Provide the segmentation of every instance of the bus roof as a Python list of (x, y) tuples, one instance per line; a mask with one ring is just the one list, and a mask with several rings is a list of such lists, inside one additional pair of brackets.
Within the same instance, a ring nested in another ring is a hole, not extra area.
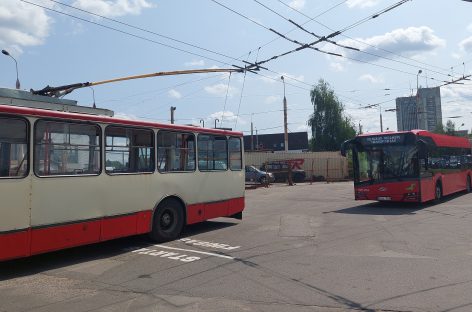
[(243, 137), (243, 133), (234, 131), (188, 126), (168, 124), (135, 120), (124, 119), (120, 118), (106, 116), (94, 115), (57, 111), (34, 108), (12, 106), (0, 104), (0, 114), (14, 114), (24, 116), (30, 116), (50, 118), (54, 118), (85, 121), (105, 123), (125, 125), (140, 127), (149, 127), (170, 130), (176, 130), (201, 133), (227, 135)]
[(358, 137), (366, 137), (375, 136), (388, 135), (401, 134), (412, 133), (417, 136), (422, 136), (431, 138), (436, 145), (440, 147), (448, 147), (467, 148), (471, 148), (471, 143), (467, 138), (463, 137), (453, 136), (433, 133), (425, 130), (414, 129), (416, 130), (394, 132), (394, 131), (374, 133), (370, 133), (358, 135)]

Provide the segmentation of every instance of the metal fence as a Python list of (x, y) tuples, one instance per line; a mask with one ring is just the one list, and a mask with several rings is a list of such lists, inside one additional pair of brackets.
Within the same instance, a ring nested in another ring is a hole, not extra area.
[(268, 152), (245, 152), (245, 165), (253, 165), (258, 168), (259, 168), (265, 163), (278, 160), (291, 160), (290, 162), (295, 169), (303, 169), (306, 174), (306, 180), (309, 181), (313, 180), (316, 181), (337, 181), (347, 179), (349, 178), (348, 165), (348, 161), (346, 157), (341, 156), (339, 152), (314, 152), (294, 153), (276, 152), (278, 153)]

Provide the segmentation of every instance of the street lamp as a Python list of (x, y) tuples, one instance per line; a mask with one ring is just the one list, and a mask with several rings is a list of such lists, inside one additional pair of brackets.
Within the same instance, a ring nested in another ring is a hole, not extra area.
[(217, 118), (215, 118), (215, 130), (217, 127), (217, 122), (221, 121)]
[(423, 73), (422, 72), (422, 70), (420, 69), (417, 74), (417, 94), (418, 94), (418, 90), (419, 86), (418, 85), (419, 85), (418, 80), (419, 74)]
[(2, 50), (2, 54), (3, 54), (10, 57), (15, 61), (16, 69), (17, 80), (16, 81), (16, 89), (20, 89), (20, 83), (18, 75), (18, 67), (17, 60), (11, 55), (10, 54), (8, 51), (4, 50)]
[(419, 87), (418, 78), (419, 76), (422, 72), (422, 70), (420, 69), (417, 74), (417, 87), (416, 102), (417, 120), (417, 127), (419, 130), (420, 126), (419, 109)]

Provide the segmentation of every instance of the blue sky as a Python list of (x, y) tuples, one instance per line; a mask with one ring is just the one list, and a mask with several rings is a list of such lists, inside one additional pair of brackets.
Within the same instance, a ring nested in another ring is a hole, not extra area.
[[(49, 0), (0, 0), (0, 47), (9, 51), (18, 60), (22, 89), (28, 90), (79, 82), (104, 80), (118, 77), (164, 71), (204, 68), (226, 68), (230, 65), (243, 65), (242, 60), (263, 60), (297, 47), (294, 43), (284, 40), (265, 28), (271, 28), (305, 44), (315, 41), (314, 37), (300, 30), (280, 16), (292, 20), (318, 35), (326, 35), (349, 26), (398, 2), (394, 0), (333, 0), (319, 1), (297, 0), (194, 0), (153, 1), (149, 0), (64, 0), (60, 2), (143, 29), (138, 29), (85, 13)], [(260, 133), (282, 132), (283, 118), (282, 106), (283, 88), (280, 76), (286, 76), (289, 131), (307, 131), (306, 121), (313, 108), (308, 91), (321, 78), (328, 82), (345, 106), (347, 113), (357, 125), (360, 121), (365, 131), (379, 131), (379, 108), (363, 109), (358, 108), (383, 101), (382, 110), (395, 107), (395, 97), (411, 95), (415, 91), (418, 69), (423, 71), (418, 80), (420, 86), (437, 86), (443, 81), (472, 73), (472, 3), (456, 0), (413, 0), (353, 28), (334, 38), (336, 42), (361, 49), (364, 53), (344, 49), (325, 43), (316, 46), (322, 50), (342, 54), (343, 58), (331, 56), (307, 49), (285, 56), (265, 64), (270, 71), (262, 70), (259, 74), (207, 74), (152, 78), (93, 87), (97, 106), (114, 110), (118, 116), (164, 122), (169, 121), (169, 106), (176, 106), (176, 124), (198, 124), (202, 118), (207, 127), (214, 126), (215, 118), (220, 120), (218, 126), (231, 127), (240, 131), (249, 131), (251, 120)], [(449, 86), (441, 88), (444, 122), (451, 116), (463, 116), (453, 120), (464, 129), (472, 129), (472, 81), (463, 85)], [(0, 54), (0, 87), (13, 87), (16, 79), (13, 60)], [(86, 88), (70, 93), (66, 98), (78, 100), (81, 105), (92, 105), (92, 89)], [(395, 113), (384, 113), (384, 129), (396, 130)], [(249, 20), (229, 10), (222, 5), (246, 16)], [(78, 19), (57, 12), (73, 15)], [(118, 29), (113, 30), (95, 24)], [(175, 39), (170, 40), (156, 34)]]

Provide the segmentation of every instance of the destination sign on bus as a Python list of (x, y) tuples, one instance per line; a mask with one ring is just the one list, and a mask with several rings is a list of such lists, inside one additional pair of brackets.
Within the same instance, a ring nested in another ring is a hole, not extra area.
[(403, 144), (405, 139), (405, 136), (401, 135), (387, 135), (385, 136), (372, 136), (361, 138), (361, 143), (364, 145), (373, 145), (392, 144)]

